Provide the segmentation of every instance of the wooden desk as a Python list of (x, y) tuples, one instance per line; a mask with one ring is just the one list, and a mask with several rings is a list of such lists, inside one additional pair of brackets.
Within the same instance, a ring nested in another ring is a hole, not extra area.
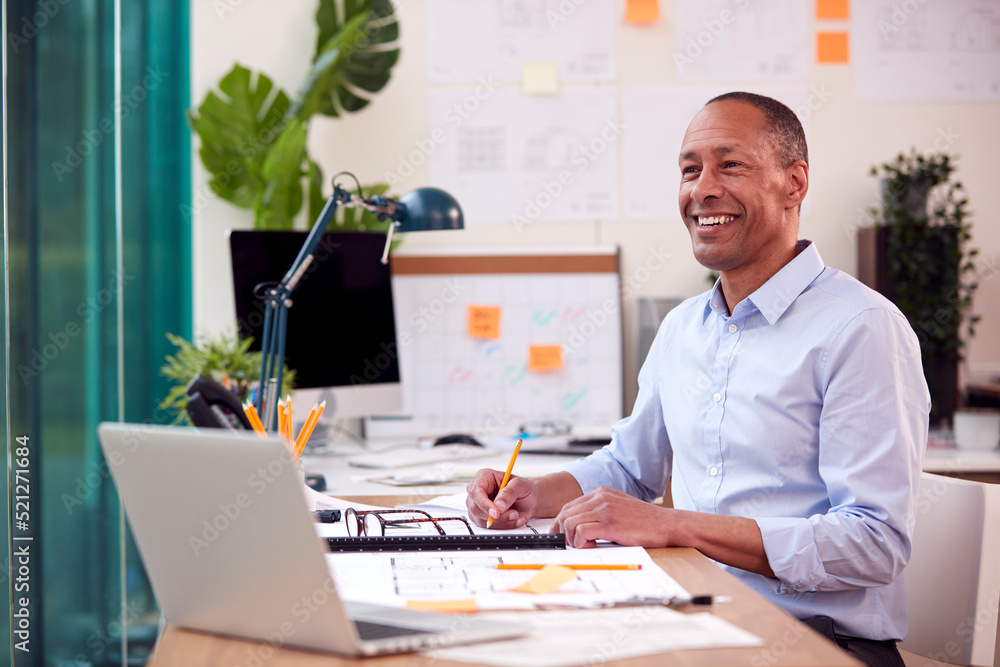
[[(693, 594), (708, 593), (732, 597), (732, 602), (713, 606), (712, 613), (763, 638), (766, 642), (762, 647), (691, 650), (670, 652), (668, 664), (695, 667), (730, 667), (736, 665), (755, 667), (855, 667), (861, 664), (839, 648), (769, 602), (695, 550), (686, 548), (648, 550), (654, 561)], [(214, 667), (218, 665), (265, 665), (269, 667), (332, 667), (340, 665), (359, 665), (358, 660), (284, 647), (272, 648), (268, 644), (196, 632), (170, 626), (164, 631), (149, 667)], [(416, 653), (364, 659), (364, 664), (382, 667), (410, 667), (469, 664), (435, 660)], [(427, 496), (361, 496), (348, 499), (361, 503), (389, 506), (426, 500)], [(609, 662), (605, 665), (656, 666), (664, 665), (664, 654)]]

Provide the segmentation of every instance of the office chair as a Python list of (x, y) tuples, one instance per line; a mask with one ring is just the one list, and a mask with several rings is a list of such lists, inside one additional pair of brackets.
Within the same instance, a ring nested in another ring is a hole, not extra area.
[(909, 634), (899, 645), (907, 665), (925, 665), (940, 661), (950, 664), (983, 666), (1000, 665), (998, 646), (998, 605), (1000, 601), (1000, 486), (923, 473), (910, 561), (905, 572)]

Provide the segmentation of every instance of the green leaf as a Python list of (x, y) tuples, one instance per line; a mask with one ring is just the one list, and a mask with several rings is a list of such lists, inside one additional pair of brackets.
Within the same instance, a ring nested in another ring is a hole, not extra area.
[[(174, 355), (168, 355), (160, 373), (175, 383), (159, 407), (174, 412), (174, 422), (189, 422), (186, 410), (187, 399), (186, 386), (196, 375), (204, 374), (221, 383), (228, 379), (234, 389), (234, 393), (241, 401), (246, 400), (249, 387), (258, 380), (262, 353), (249, 351), (253, 338), (240, 338), (234, 333), (223, 334), (193, 343), (171, 333), (166, 333), (168, 340), (179, 349)], [(285, 366), (281, 394), (285, 395), (291, 392), (294, 385), (295, 373)]]
[(344, 0), (342, 4), (344, 11), (343, 21), (338, 14), (335, 0), (321, 0), (316, 17), (319, 29), (316, 53), (311, 70), (299, 92), (297, 102), (288, 112), (302, 118), (307, 118), (316, 112), (335, 117), (362, 109), (370, 103), (372, 96), (386, 86), (399, 56), (399, 49), (393, 45), (399, 41), (399, 26), (392, 4), (387, 0)]
[(309, 164), (308, 178), (309, 184), (309, 205), (308, 212), (310, 230), (319, 217), (326, 204), (327, 199), (323, 195), (322, 189), (323, 181), (323, 176), (321, 167), (310, 159)]
[(257, 75), (256, 80), (249, 69), (236, 64), (219, 83), (219, 93), (210, 90), (196, 112), (189, 109), (188, 118), (192, 129), (199, 135), (201, 142), (199, 154), (205, 167), (211, 173), (210, 188), (220, 197), (242, 208), (253, 208), (264, 189), (263, 164), (271, 147), (283, 126), (283, 120), (290, 105), (288, 98), (284, 92), (275, 88), (271, 80), (263, 73)]
[(261, 169), (266, 184), (255, 207), (255, 229), (291, 229), (295, 216), (301, 208), (303, 199), (301, 179), (302, 175), (301, 166), (305, 157), (306, 126), (296, 119), (288, 123), (275, 142), (268, 154)]

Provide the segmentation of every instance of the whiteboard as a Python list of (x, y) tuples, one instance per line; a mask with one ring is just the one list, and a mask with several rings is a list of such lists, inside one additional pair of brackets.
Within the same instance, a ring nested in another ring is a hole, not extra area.
[[(514, 435), (525, 422), (558, 420), (570, 424), (576, 433), (607, 431), (623, 414), (623, 368), (621, 298), (617, 247), (589, 247), (557, 251), (518, 248), (515, 254), (491, 249), (460, 249), (434, 255), (394, 256), (392, 282), (400, 372), (404, 397), (404, 415), (369, 418), (366, 425), (368, 437), (431, 436), (460, 431), (482, 437)], [(468, 330), (470, 307), (500, 308), (499, 333), (494, 337), (473, 337)], [(558, 368), (531, 368), (528, 355), (532, 346), (561, 346), (562, 362)]]

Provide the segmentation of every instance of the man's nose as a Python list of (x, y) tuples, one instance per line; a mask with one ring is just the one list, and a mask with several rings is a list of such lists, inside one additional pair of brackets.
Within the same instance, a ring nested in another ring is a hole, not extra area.
[(699, 174), (691, 193), (692, 199), (698, 202), (703, 202), (710, 198), (721, 198), (724, 194), (721, 180), (714, 170), (708, 169), (704, 169)]

